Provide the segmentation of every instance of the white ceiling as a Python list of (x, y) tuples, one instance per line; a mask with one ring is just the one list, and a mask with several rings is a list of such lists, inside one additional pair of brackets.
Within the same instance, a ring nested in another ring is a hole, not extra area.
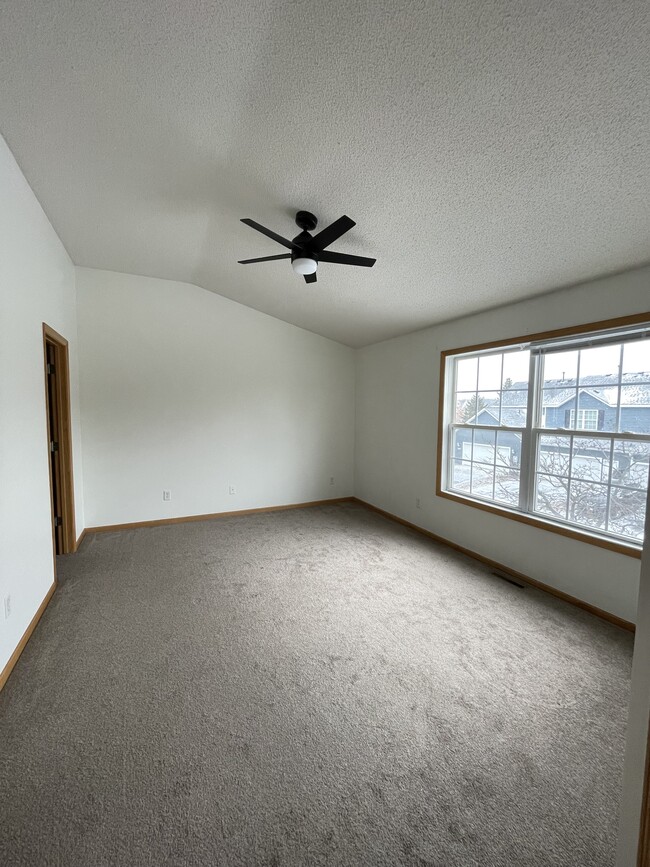
[[(188, 281), (354, 347), (650, 260), (650, 4), (645, 0), (438, 0), (330, 0), (316, 3), (305, 0), (102, 0), (3, 0), (0, 9), (0, 128), (75, 264)], [(284, 261), (241, 267), (235, 260), (285, 251), (238, 221), (249, 216), (290, 238), (298, 232), (291, 219), (298, 208), (315, 211), (323, 226), (346, 212), (359, 224), (332, 248), (378, 258), (373, 270), (322, 264), (316, 284), (306, 285)]]

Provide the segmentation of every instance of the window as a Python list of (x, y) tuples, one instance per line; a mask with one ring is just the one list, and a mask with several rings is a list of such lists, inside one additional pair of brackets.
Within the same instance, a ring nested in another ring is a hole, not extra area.
[(650, 324), (638, 316), (597, 330), (580, 329), (580, 333), (533, 337), (501, 345), (443, 353), (444, 403), (441, 418), (438, 493), (484, 508), (497, 509), (512, 517), (630, 552), (630, 545), (638, 550), (643, 540), (650, 452)]
[(568, 427), (583, 430), (598, 430), (599, 411), (594, 409), (581, 409), (577, 411), (577, 424), (576, 421), (576, 410), (571, 408)]

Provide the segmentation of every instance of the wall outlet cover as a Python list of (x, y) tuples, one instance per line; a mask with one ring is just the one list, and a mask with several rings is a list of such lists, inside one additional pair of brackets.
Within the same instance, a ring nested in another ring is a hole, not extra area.
[(163, 490), (163, 501), (171, 501), (171, 491), (169, 490)]
[(12, 596), (8, 595), (4, 597), (4, 614), (5, 620), (9, 618), (11, 614), (11, 597)]
[(230, 485), (229, 488), (229, 494), (232, 495), (236, 494), (236, 488), (234, 485)]

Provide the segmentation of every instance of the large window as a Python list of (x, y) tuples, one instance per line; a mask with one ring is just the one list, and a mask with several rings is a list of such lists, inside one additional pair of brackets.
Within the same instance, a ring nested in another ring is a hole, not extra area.
[(482, 349), (443, 353), (444, 403), (441, 425), (441, 452), (438, 493), (486, 507), (497, 508), (514, 517), (583, 535), (594, 541), (616, 543), (624, 550), (642, 545), (650, 458), (650, 325), (644, 323), (559, 337), (552, 336)]

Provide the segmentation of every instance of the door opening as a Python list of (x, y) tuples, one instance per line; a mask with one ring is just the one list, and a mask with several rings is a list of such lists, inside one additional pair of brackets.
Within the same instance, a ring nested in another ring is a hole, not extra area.
[(64, 338), (44, 323), (43, 327), (47, 434), (47, 441), (50, 481), (53, 539), (54, 554), (73, 553), (76, 549), (76, 532), (74, 510), (74, 500), (69, 383), (68, 344)]

